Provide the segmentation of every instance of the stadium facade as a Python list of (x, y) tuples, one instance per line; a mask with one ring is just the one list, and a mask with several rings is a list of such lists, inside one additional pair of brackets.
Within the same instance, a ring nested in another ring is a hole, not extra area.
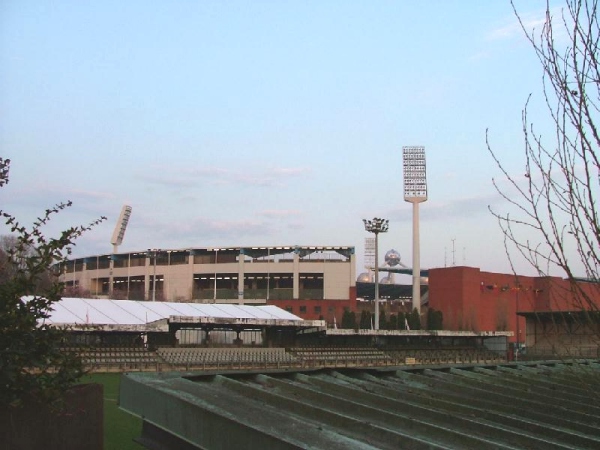
[(100, 298), (158, 301), (188, 301), (201, 303), (264, 304), (280, 305), (290, 312), (309, 318), (340, 319), (343, 309), (351, 306), (356, 300), (355, 248), (351, 246), (277, 246), (273, 247), (235, 247), (172, 249), (150, 249), (141, 252), (115, 253), (73, 259), (60, 266), (61, 278), (68, 288), (82, 294)]
[[(242, 247), (200, 248), (176, 250), (151, 250), (140, 252), (106, 254), (70, 260), (61, 267), (61, 279), (71, 291), (69, 295), (95, 298), (204, 303), (225, 303), (243, 305), (275, 305), (306, 320), (325, 320), (330, 329), (341, 323), (344, 310), (359, 312), (363, 309), (373, 310), (373, 283), (357, 282), (355, 254), (354, 247), (316, 246), (287, 246), (283, 247)], [(427, 270), (428, 284), (422, 286), (421, 300), (426, 301), (425, 308), (442, 312), (444, 331), (511, 332), (509, 343), (516, 351), (547, 355), (560, 353), (585, 357), (600, 355), (597, 335), (600, 305), (600, 282), (585, 280), (571, 286), (567, 280), (555, 277), (538, 277), (486, 272), (474, 267), (454, 266)], [(386, 315), (410, 311), (410, 286), (381, 284), (383, 301), (381, 307)], [(579, 303), (573, 293), (575, 286), (584, 293), (589, 302), (588, 306)], [(422, 324), (426, 320), (422, 312)]]

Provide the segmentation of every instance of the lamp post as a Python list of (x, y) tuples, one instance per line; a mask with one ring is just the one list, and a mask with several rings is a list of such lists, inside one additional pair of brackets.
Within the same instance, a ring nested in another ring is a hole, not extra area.
[(419, 203), (423, 202), (427, 200), (427, 186), (426, 171), (425, 148), (420, 146), (414, 147), (403, 147), (404, 200), (413, 204), (413, 305), (413, 309), (415, 309), (420, 313), (421, 302), (420, 297), (420, 248), (419, 225)]
[(378, 258), (378, 234), (388, 232), (389, 220), (379, 218), (375, 218), (371, 220), (363, 219), (366, 232), (374, 233), (375, 237), (375, 291), (374, 295), (375, 309), (375, 322), (374, 327), (377, 331), (379, 328), (379, 281)]

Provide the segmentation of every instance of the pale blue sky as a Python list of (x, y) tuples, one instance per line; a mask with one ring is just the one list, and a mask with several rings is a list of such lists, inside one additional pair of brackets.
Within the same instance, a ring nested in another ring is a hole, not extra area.
[[(48, 206), (70, 198), (75, 206), (55, 219), (48, 233), (104, 215), (110, 219), (79, 240), (74, 256), (111, 252), (110, 238), (122, 205), (131, 204), (133, 212), (121, 251), (167, 248), (253, 245), (356, 245), (361, 273), (365, 233), (362, 218), (389, 217), (391, 230), (380, 238), (380, 252), (396, 248), (405, 264), (411, 265), (411, 205), (402, 200), (402, 145), (425, 145), (427, 155), (429, 200), (421, 206), (421, 260), (423, 268), (463, 263), (491, 271), (509, 270), (500, 230), (486, 207), (491, 204), (503, 209), (490, 180), (499, 174), (485, 148), (485, 130), (489, 127), (494, 148), (516, 174), (522, 171), (521, 109), (532, 92), (532, 116), (542, 109), (541, 70), (516, 21), (508, 0), (370, 1), (50, 1), (4, 0), (0, 4), (0, 156), (12, 158), (11, 183), (0, 191), (1, 206), (28, 224)], [(527, 22), (542, 18), (545, 1), (517, 1)]]

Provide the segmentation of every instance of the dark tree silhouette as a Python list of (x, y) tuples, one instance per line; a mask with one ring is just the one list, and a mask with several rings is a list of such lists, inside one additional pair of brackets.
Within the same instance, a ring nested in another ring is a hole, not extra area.
[[(39, 400), (53, 402), (61, 397), (62, 392), (76, 382), (83, 373), (82, 360), (74, 353), (62, 351), (67, 330), (46, 323), (50, 308), (60, 298), (63, 287), (56, 277), (48, 283), (42, 282), (55, 264), (67, 258), (76, 239), (105, 218), (98, 219), (87, 226), (72, 227), (62, 232), (58, 238), (46, 238), (41, 231), (53, 216), (72, 204), (68, 202), (59, 204), (46, 210), (44, 214), (36, 220), (31, 228), (21, 225), (14, 216), (0, 209), (0, 215), (8, 226), (14, 239), (10, 248), (3, 249), (3, 272), (6, 276), (0, 284), (0, 406), (18, 406), (28, 397), (34, 396)], [(0, 158), (0, 187), (8, 183), (10, 160)]]

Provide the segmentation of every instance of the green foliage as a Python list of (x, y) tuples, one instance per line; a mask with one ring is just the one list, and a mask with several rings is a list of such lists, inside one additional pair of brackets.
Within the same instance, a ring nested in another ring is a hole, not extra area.
[(344, 312), (342, 318), (341, 328), (344, 329), (356, 329), (357, 325), (356, 324), (356, 316), (355, 312), (348, 310), (344, 310)]
[(400, 330), (406, 330), (406, 316), (404, 312), (399, 312), (397, 316), (397, 329)]
[(359, 328), (362, 329), (371, 329), (372, 327), (371, 318), (371, 314), (370, 312), (366, 310), (362, 310), (360, 319)]
[(392, 330), (397, 330), (398, 328), (398, 316), (394, 314), (390, 314), (390, 317), (387, 324), (387, 329)]
[(388, 329), (388, 323), (386, 317), (385, 311), (380, 311), (379, 318), (379, 329), (384, 330), (384, 329)]
[(414, 308), (411, 313), (407, 315), (407, 320), (411, 331), (412, 330), (420, 330), (421, 328), (420, 314), (416, 308)]
[(432, 308), (429, 308), (427, 314), (427, 330), (443, 330), (443, 313)]
[[(106, 218), (102, 218), (86, 226), (72, 227), (62, 232), (58, 238), (46, 238), (43, 234), (43, 228), (55, 214), (70, 206), (71, 202), (58, 204), (46, 210), (42, 217), (37, 219), (31, 228), (23, 227), (13, 215), (0, 209), (0, 214), (14, 237), (14, 246), (5, 251), (3, 273), (6, 277), (0, 280), (0, 405), (18, 405), (29, 396), (34, 395), (39, 399), (51, 402), (60, 398), (62, 392), (73, 384), (84, 372), (80, 358), (73, 353), (61, 351), (67, 331), (46, 323), (52, 305), (60, 299), (62, 288), (56, 277), (49, 283), (42, 283), (51, 271), (53, 265), (67, 258), (76, 239), (92, 227)], [(10, 160), (0, 158), (0, 188), (8, 182)]]

